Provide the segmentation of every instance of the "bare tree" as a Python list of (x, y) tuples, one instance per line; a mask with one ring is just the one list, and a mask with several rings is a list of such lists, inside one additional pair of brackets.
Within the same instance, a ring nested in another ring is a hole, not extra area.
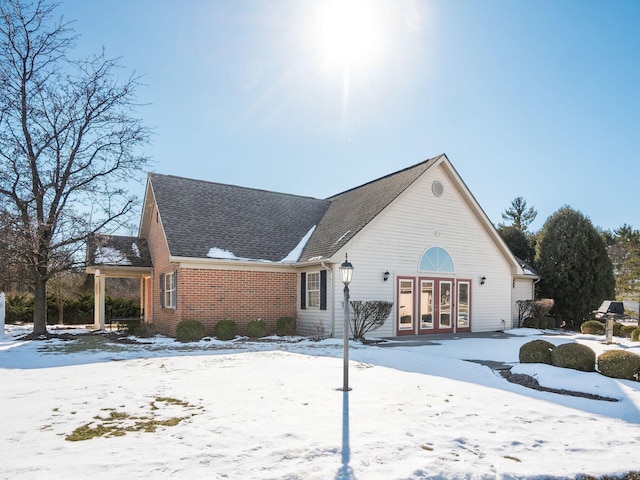
[(16, 253), (27, 268), (35, 296), (33, 337), (46, 335), (46, 284), (51, 277), (77, 263), (87, 235), (108, 226), (115, 229), (129, 218), (134, 200), (123, 187), (126, 180), (137, 177), (149, 160), (135, 153), (136, 148), (148, 142), (149, 130), (133, 115), (137, 106), (136, 91), (140, 84), (137, 76), (119, 79), (117, 59), (107, 59), (103, 53), (80, 61), (67, 58), (77, 39), (68, 21), (52, 19), (56, 6), (41, 0), (26, 4), (21, 0), (1, 0), (0, 5), (0, 202), (5, 213), (15, 220), (14, 228), (20, 240)]
[(353, 335), (353, 338), (362, 340), (367, 332), (374, 330), (382, 326), (392, 311), (393, 303), (386, 301), (351, 301), (350, 304), (352, 314), (351, 316), (350, 329)]
[(50, 278), (48, 285), (48, 293), (53, 295), (58, 311), (58, 324), (64, 324), (64, 310), (65, 304), (76, 296), (78, 291), (84, 280), (85, 275), (80, 273), (74, 272), (69, 270), (65, 270)]

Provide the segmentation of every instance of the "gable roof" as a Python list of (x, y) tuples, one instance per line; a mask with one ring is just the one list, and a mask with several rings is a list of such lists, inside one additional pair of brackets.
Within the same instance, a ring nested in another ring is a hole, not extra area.
[(329, 198), (331, 204), (303, 251), (299, 261), (307, 261), (318, 258), (329, 258), (361, 230), (426, 171), (441, 159), (447, 157), (443, 154), (407, 168), (372, 181)]
[(170, 254), (178, 257), (217, 258), (282, 262), (298, 246), (300, 242), (320, 221), (331, 201), (191, 179), (169, 175), (150, 173), (148, 185), (155, 199), (166, 236)]

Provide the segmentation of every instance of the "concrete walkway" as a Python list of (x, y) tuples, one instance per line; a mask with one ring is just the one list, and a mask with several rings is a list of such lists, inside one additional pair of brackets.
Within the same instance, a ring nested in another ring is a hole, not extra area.
[(502, 339), (510, 338), (514, 336), (501, 331), (496, 332), (482, 332), (460, 333), (439, 334), (417, 335), (407, 335), (391, 337), (385, 337), (382, 342), (376, 344), (377, 346), (386, 348), (400, 346), (404, 347), (409, 346), (439, 345), (439, 341), (444, 340), (457, 340), (473, 338)]

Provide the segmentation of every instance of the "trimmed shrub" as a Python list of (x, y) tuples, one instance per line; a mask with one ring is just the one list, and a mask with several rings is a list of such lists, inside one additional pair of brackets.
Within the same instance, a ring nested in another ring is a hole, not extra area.
[(527, 317), (523, 322), (522, 326), (525, 328), (538, 328), (538, 319), (533, 317)]
[(537, 319), (538, 321), (538, 328), (545, 329), (554, 329), (556, 326), (555, 319), (551, 317), (541, 317)]
[(258, 338), (266, 336), (267, 325), (265, 321), (261, 319), (256, 319), (248, 322), (247, 327), (247, 335), (251, 338)]
[(580, 328), (581, 329), (581, 333), (585, 334), (604, 335), (606, 330), (606, 328), (604, 324), (596, 320), (590, 320), (583, 323)]
[(551, 353), (555, 346), (555, 345), (547, 341), (538, 339), (522, 345), (519, 351), (519, 359), (520, 363), (542, 363), (551, 365)]
[(616, 336), (621, 336), (621, 330), (623, 326), (622, 324), (618, 322), (614, 322), (613, 327), (613, 335)]
[(294, 318), (290, 317), (279, 317), (276, 323), (276, 335), (281, 336), (291, 336), (296, 334), (296, 324)]
[(630, 352), (619, 350), (611, 350), (603, 353), (598, 357), (598, 369), (600, 373), (608, 377), (625, 379), (630, 380), (638, 380), (638, 375), (640, 372), (640, 356)]
[(155, 336), (155, 326), (151, 323), (140, 321), (135, 321), (125, 321), (125, 327), (128, 334), (134, 336), (141, 338), (149, 338)]
[(620, 336), (624, 338), (631, 338), (631, 337), (633, 330), (639, 328), (635, 325), (623, 325), (621, 329), (620, 330), (619, 336)]
[(214, 327), (214, 335), (220, 340), (231, 340), (235, 338), (237, 329), (236, 324), (234, 321), (227, 319), (218, 321)]
[(595, 363), (596, 359), (595, 352), (590, 348), (584, 345), (577, 343), (567, 343), (556, 346), (551, 352), (552, 365), (559, 367), (573, 369), (581, 371), (590, 372), (595, 371)]
[(636, 328), (631, 332), (631, 339), (633, 342), (637, 342), (640, 341), (640, 327)]
[(176, 328), (176, 337), (178, 341), (182, 342), (186, 342), (199, 341), (204, 337), (205, 333), (205, 328), (203, 324), (199, 321), (195, 320), (184, 320), (179, 322)]

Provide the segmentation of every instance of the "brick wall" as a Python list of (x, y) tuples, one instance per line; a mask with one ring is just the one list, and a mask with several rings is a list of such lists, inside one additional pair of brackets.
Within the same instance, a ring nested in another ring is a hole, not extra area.
[[(178, 280), (177, 309), (182, 319), (193, 319), (201, 321), (205, 325), (206, 335), (212, 335), (214, 326), (219, 320), (228, 319), (236, 322), (239, 334), (246, 334), (247, 323), (251, 320), (259, 318), (267, 322), (267, 334), (274, 333), (277, 319), (282, 316), (295, 317), (297, 297), (297, 278), (294, 272), (241, 271), (233, 270), (192, 269), (178, 269)], [(175, 321), (173, 335), (175, 335)]]
[(175, 309), (165, 309), (160, 307), (160, 274), (172, 272), (177, 268), (177, 264), (173, 264), (169, 262), (169, 251), (165, 236), (161, 224), (155, 204), (151, 216), (147, 240), (149, 245), (151, 255), (154, 268), (153, 272), (152, 291), (151, 297), (153, 302), (152, 315), (152, 321), (155, 326), (156, 331), (164, 335), (175, 336), (175, 327), (180, 320), (180, 311)]
[[(193, 319), (201, 321), (205, 326), (207, 335), (213, 335), (213, 327), (219, 320), (230, 319), (236, 322), (239, 334), (246, 334), (246, 324), (251, 320), (260, 318), (267, 323), (267, 334), (274, 333), (277, 319), (282, 316), (295, 317), (297, 300), (297, 275), (293, 272), (273, 272), (179, 268), (179, 264), (169, 262), (169, 251), (157, 212), (154, 205), (147, 237), (154, 267), (152, 291), (153, 306), (152, 320), (158, 333), (174, 337), (177, 324), (182, 320)], [(160, 302), (160, 274), (177, 271), (177, 309), (162, 308)]]

